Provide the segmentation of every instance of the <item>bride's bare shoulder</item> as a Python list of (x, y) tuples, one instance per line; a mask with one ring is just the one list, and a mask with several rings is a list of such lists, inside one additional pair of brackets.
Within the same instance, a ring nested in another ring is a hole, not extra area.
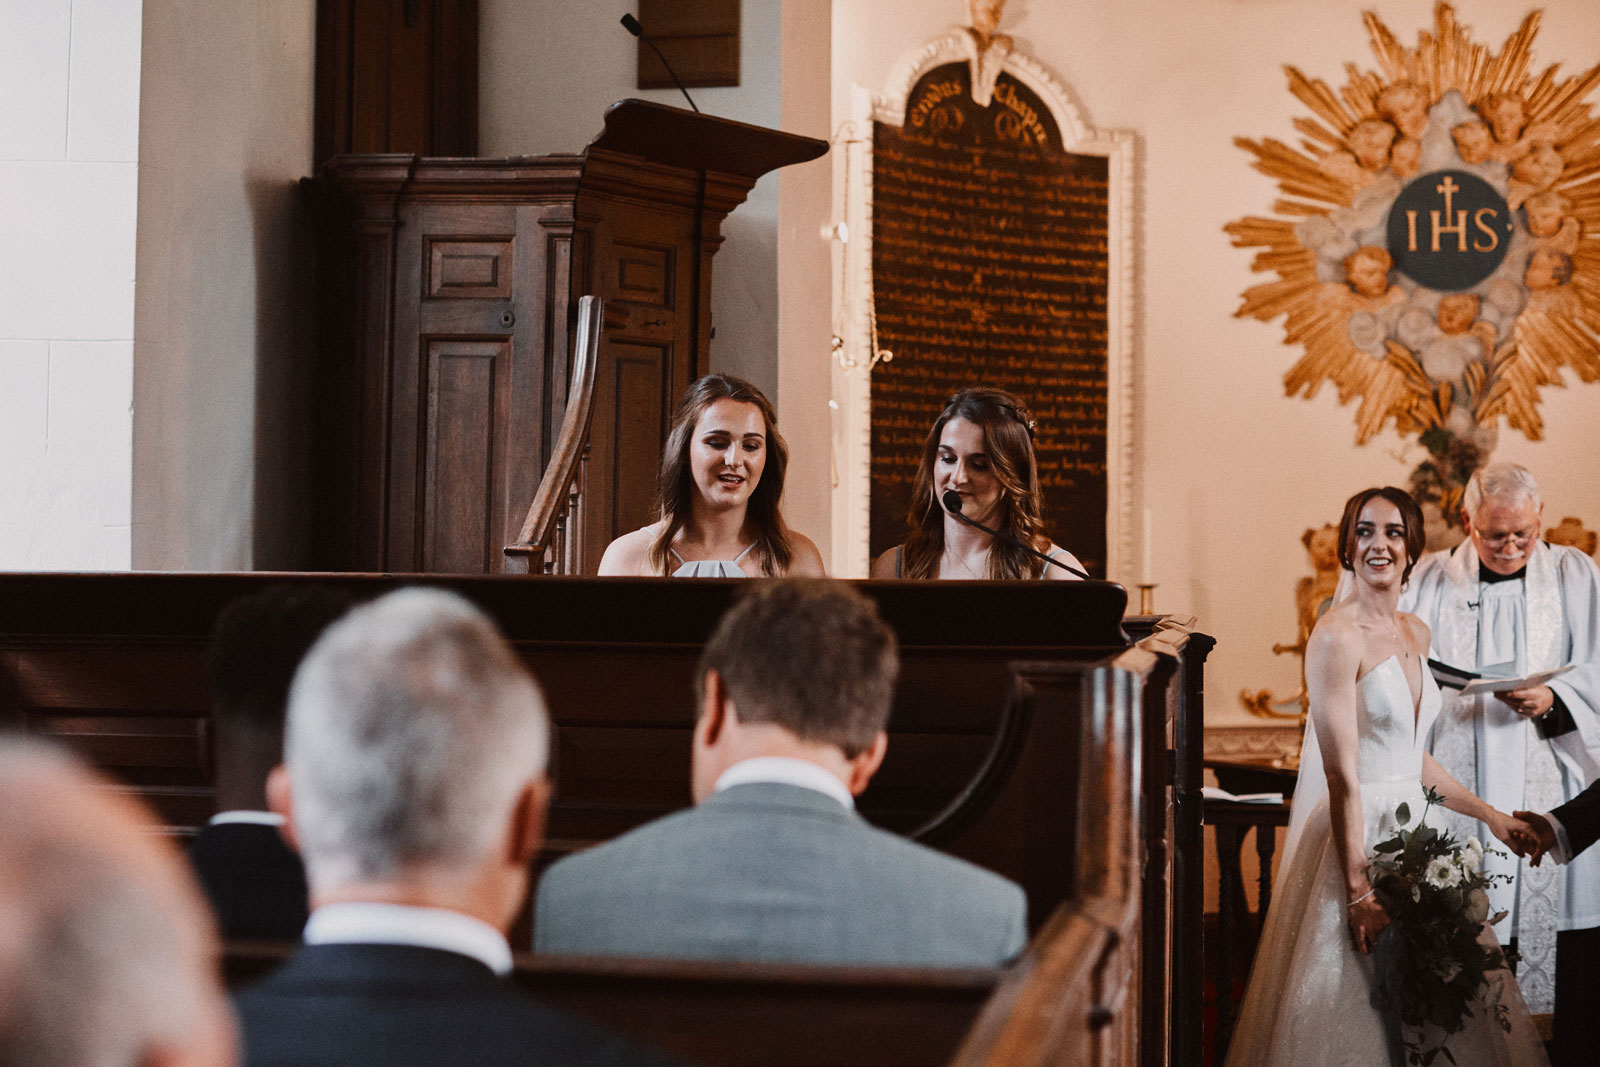
[(1328, 610), (1317, 622), (1307, 641), (1307, 655), (1317, 654), (1324, 657), (1339, 657), (1353, 653), (1359, 659), (1364, 638), (1356, 623), (1353, 613), (1337, 605)]

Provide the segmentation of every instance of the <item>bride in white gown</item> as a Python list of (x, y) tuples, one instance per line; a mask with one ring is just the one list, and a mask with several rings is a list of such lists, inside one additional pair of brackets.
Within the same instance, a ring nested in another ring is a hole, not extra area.
[[(1326, 612), (1307, 641), (1306, 668), (1310, 713), (1285, 850), (1226, 1067), (1377, 1067), (1404, 1064), (1400, 1032), (1371, 1002), (1374, 979), (1371, 947), (1389, 919), (1371, 891), (1366, 869), (1371, 847), (1392, 832), (1394, 810), (1404, 801), (1415, 819), (1424, 811), (1423, 785), (1443, 793), (1445, 807), (1484, 821), (1502, 842), (1520, 852), (1530, 840), (1526, 826), (1467, 792), (1424, 750), (1423, 741), (1441, 700), (1426, 663), (1429, 631), (1415, 616), (1397, 611), (1398, 594), (1423, 546), (1422, 515), (1409, 494), (1393, 487), (1363, 491), (1348, 501), (1340, 527), (1341, 563), (1354, 574), (1351, 594)], [(1506, 1033), (1485, 1006), (1476, 1004), (1464, 1030), (1449, 1039), (1449, 1051), (1461, 1067), (1542, 1067), (1549, 1062), (1514, 981), (1504, 970), (1490, 972), (1512, 1026)]]

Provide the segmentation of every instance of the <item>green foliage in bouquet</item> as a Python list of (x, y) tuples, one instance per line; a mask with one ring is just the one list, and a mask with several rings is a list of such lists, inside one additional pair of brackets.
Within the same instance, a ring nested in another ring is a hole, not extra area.
[[(1501, 921), (1504, 912), (1489, 917), (1487, 888), (1496, 881), (1510, 881), (1508, 877), (1482, 873), (1483, 847), (1474, 836), (1463, 843), (1425, 823), (1428, 808), (1444, 798), (1430, 787), (1426, 792), (1427, 807), (1413, 826), (1409, 806), (1403, 803), (1395, 811), (1396, 832), (1376, 845), (1368, 868), (1373, 891), (1391, 919), (1373, 946), (1377, 980), (1372, 1003), (1402, 1024), (1408, 1064), (1425, 1067), (1441, 1055), (1453, 1065), (1456, 1061), (1446, 1046), (1448, 1037), (1462, 1029), (1481, 991), (1503, 1030), (1510, 1031), (1506, 1010), (1493, 989), (1486, 992), (1488, 972), (1510, 966), (1512, 954), (1478, 941), (1484, 924)], [(1441, 1032), (1437, 1045), (1428, 1048), (1427, 1035)]]

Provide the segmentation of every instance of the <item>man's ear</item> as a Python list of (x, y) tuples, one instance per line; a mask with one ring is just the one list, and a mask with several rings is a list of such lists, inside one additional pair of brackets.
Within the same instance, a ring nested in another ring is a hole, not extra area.
[(870, 781), (881, 765), (887, 750), (887, 734), (883, 731), (878, 731), (870, 746), (863, 750), (849, 761), (850, 774), (847, 785), (852, 796), (859, 796), (867, 787)]
[(279, 833), (291, 849), (298, 853), (300, 849), (295, 821), (291, 786), (286, 766), (280, 763), (269, 772), (265, 785), (265, 792), (269, 810), (283, 817), (284, 821), (279, 828)]
[(510, 853), (508, 859), (513, 866), (528, 867), (544, 842), (551, 791), (549, 779), (542, 775), (527, 783), (518, 797), (513, 807), (508, 839)]
[(720, 739), (726, 725), (728, 710), (726, 686), (719, 673), (713, 669), (708, 669), (703, 679), (701, 705), (695, 728), (694, 739), (696, 748), (708, 748), (714, 746)]

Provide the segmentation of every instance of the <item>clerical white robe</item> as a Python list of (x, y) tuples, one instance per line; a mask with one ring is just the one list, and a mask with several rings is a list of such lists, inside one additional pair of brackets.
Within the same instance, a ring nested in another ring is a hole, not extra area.
[[(1469, 539), (1453, 552), (1432, 553), (1418, 562), (1399, 606), (1418, 615), (1432, 630), (1432, 657), (1473, 671), (1508, 662), (1519, 673), (1574, 663), (1575, 668), (1548, 683), (1569, 711), (1577, 729), (1547, 740), (1539, 735), (1533, 723), (1490, 694), (1468, 699), (1449, 689), (1429, 741), (1429, 749), (1450, 773), (1498, 810), (1545, 810), (1570, 798), (1600, 775), (1600, 572), (1590, 558), (1570, 547), (1535, 544), (1524, 579), (1481, 583), (1478, 558)], [(1511, 876), (1512, 881), (1491, 890), (1492, 909), (1509, 911), (1509, 923), (1498, 926), (1501, 938), (1518, 937), (1531, 964), (1554, 949), (1553, 929), (1574, 930), (1600, 927), (1600, 850), (1592, 850), (1563, 868), (1531, 870), (1511, 856), (1485, 858), (1488, 871)], [(1444, 812), (1444, 823), (1496, 846), (1484, 825)]]

